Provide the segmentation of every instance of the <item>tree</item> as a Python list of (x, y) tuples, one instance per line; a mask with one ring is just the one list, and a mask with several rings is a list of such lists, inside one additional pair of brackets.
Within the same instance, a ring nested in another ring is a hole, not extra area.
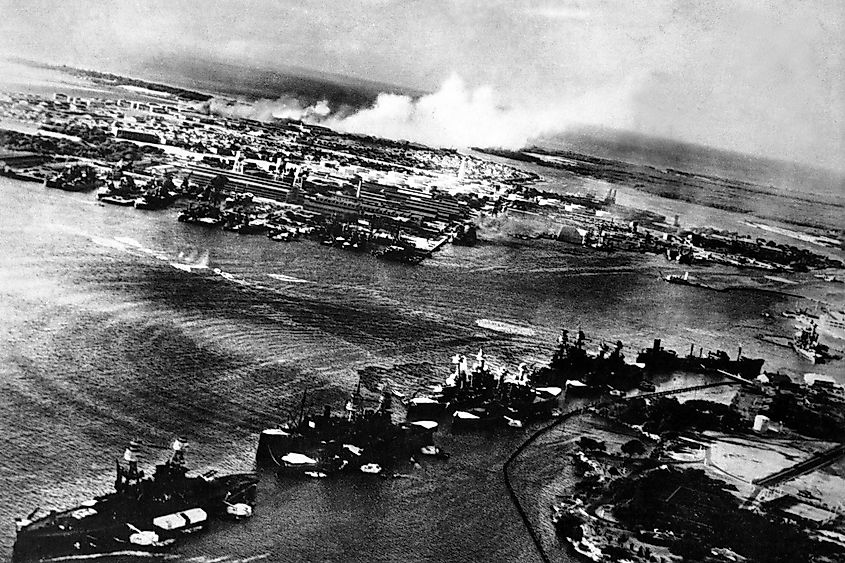
[(632, 457), (641, 455), (645, 453), (646, 449), (643, 443), (639, 440), (635, 438), (627, 442), (621, 446), (621, 451), (625, 454)]
[(582, 449), (589, 450), (596, 450), (605, 451), (606, 447), (604, 442), (599, 441), (585, 436), (580, 438), (579, 444)]

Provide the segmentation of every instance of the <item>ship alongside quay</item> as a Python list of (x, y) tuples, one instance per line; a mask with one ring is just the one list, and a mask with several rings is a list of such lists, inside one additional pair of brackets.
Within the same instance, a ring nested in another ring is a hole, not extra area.
[(811, 363), (815, 364), (823, 360), (825, 348), (819, 342), (819, 337), (816, 324), (811, 322), (811, 325), (803, 328), (794, 334), (790, 344), (794, 351), (800, 356)]
[(731, 359), (727, 352), (722, 350), (710, 351), (705, 356), (701, 348), (698, 355), (694, 355), (695, 345), (691, 343), (688, 355), (681, 357), (676, 351), (663, 348), (660, 339), (655, 339), (652, 347), (641, 350), (637, 357), (637, 362), (642, 364), (646, 371), (653, 373), (678, 371), (682, 370), (703, 373), (727, 372), (749, 380), (753, 379), (760, 375), (765, 360), (761, 358), (750, 358), (743, 355), (741, 346), (738, 350), (736, 359)]
[(469, 430), (483, 428), (508, 427), (521, 428), (529, 422), (549, 416), (557, 408), (562, 392), (561, 388), (552, 386), (540, 387), (535, 385), (526, 365), (522, 363), (515, 373), (509, 373), (506, 368), (500, 368), (496, 374), (489, 364), (480, 349), (471, 368), (465, 355), (453, 356), (454, 372), (440, 385), (433, 386), (425, 393), (416, 393), (405, 401), (407, 421), (416, 421), (426, 418), (440, 420), (449, 414), (452, 430)]
[(257, 466), (275, 468), (281, 475), (292, 476), (325, 477), (342, 472), (357, 471), (365, 473), (390, 475), (396, 468), (413, 461), (415, 456), (424, 455), (445, 458), (445, 453), (435, 445), (433, 436), (439, 426), (435, 421), (421, 420), (405, 423), (394, 423), (392, 419), (393, 392), (386, 385), (376, 409), (365, 409), (359, 383), (345, 405), (343, 415), (334, 415), (328, 405), (316, 416), (305, 412), (305, 394), (298, 415), (281, 426), (262, 430), (256, 452)]
[(170, 547), (183, 535), (204, 529), (211, 518), (241, 518), (252, 515), (258, 476), (250, 472), (216, 476), (214, 471), (192, 477), (185, 463), (184, 450), (187, 444), (183, 438), (176, 438), (172, 445), (172, 455), (168, 460), (155, 466), (154, 471), (148, 476), (138, 465), (140, 445), (134, 442), (127, 448), (122, 458), (116, 461), (115, 492), (98, 496), (75, 507), (38, 516), (39, 509), (16, 521), (16, 538), (13, 555), (14, 562), (37, 561), (46, 557), (79, 556), (98, 557), (125, 550), (156, 551)]

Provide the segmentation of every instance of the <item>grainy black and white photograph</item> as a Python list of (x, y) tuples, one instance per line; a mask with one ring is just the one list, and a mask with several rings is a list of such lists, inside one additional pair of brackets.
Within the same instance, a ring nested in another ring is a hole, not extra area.
[(0, 561), (139, 563), (411, 562), (845, 563), (845, 3), (838, 0), (429, 0), (0, 0)]

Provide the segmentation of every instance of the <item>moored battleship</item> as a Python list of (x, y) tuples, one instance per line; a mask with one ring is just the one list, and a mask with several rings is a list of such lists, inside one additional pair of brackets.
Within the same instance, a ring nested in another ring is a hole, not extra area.
[(177, 438), (172, 445), (172, 455), (166, 462), (156, 465), (153, 473), (148, 476), (138, 466), (139, 445), (133, 442), (126, 450), (122, 459), (116, 460), (117, 471), (114, 492), (96, 497), (70, 509), (54, 511), (36, 518), (39, 509), (16, 521), (17, 533), (13, 556), (14, 561), (36, 560), (50, 556), (95, 556), (128, 550), (139, 551), (159, 550), (172, 545), (181, 536), (204, 528), (211, 517), (241, 518), (251, 515), (258, 476), (252, 473), (240, 473), (213, 477), (214, 471), (202, 475), (190, 476), (184, 460), (185, 439)]
[(452, 429), (500, 426), (522, 427), (527, 421), (550, 414), (557, 406), (562, 391), (561, 387), (536, 387), (531, 380), (531, 375), (526, 365), (522, 363), (514, 375), (502, 368), (496, 374), (487, 363), (483, 351), (479, 351), (471, 369), (465, 356), (457, 355), (451, 359), (456, 369), (441, 385), (434, 386), (428, 395), (414, 396), (406, 402), (407, 419), (412, 421), (427, 417), (438, 419), (448, 412), (452, 413)]
[(792, 347), (800, 356), (814, 364), (822, 360), (823, 356), (816, 325), (815, 323), (811, 323), (809, 327), (806, 327), (795, 333), (790, 343)]
[(179, 193), (171, 178), (169, 176), (162, 179), (156, 179), (151, 182), (141, 196), (134, 200), (134, 207), (137, 209), (145, 209), (152, 210), (163, 209), (175, 201), (179, 197)]
[(623, 352), (624, 344), (620, 341), (613, 343), (602, 341), (596, 350), (588, 350), (586, 344), (586, 336), (580, 328), (574, 340), (570, 339), (568, 330), (563, 329), (558, 339), (558, 346), (548, 366), (539, 370), (536, 376), (537, 380), (547, 385), (558, 385), (565, 384), (569, 390), (579, 393), (601, 392), (607, 389), (632, 389), (638, 385), (643, 377), (643, 369), (641, 365), (628, 363)]
[(110, 183), (107, 184), (98, 190), (97, 197), (101, 202), (122, 206), (133, 206), (140, 193), (133, 177), (122, 173), (115, 173)]
[(400, 262), (410, 264), (418, 264), (422, 262), (426, 256), (416, 251), (415, 249), (398, 245), (394, 245), (384, 248), (377, 249), (372, 251), (373, 256), (380, 259), (389, 261)]
[(89, 191), (98, 187), (101, 183), (95, 170), (91, 166), (77, 165), (69, 165), (57, 174), (44, 180), (45, 187), (59, 189), (66, 191), (76, 192)]
[(446, 457), (434, 443), (433, 436), (438, 426), (437, 422), (426, 420), (397, 424), (392, 421), (392, 391), (386, 386), (376, 409), (364, 409), (360, 383), (345, 405), (343, 415), (333, 415), (329, 406), (325, 406), (322, 415), (314, 416), (304, 412), (305, 395), (298, 417), (277, 428), (266, 429), (261, 434), (256, 454), (256, 461), (259, 466), (275, 466), (281, 474), (323, 477), (342, 471), (358, 470), (364, 473), (378, 474), (390, 471), (401, 462), (411, 460), (418, 454)]
[(179, 222), (195, 223), (210, 226), (218, 226), (222, 222), (219, 206), (208, 202), (198, 201), (192, 203), (180, 212), (177, 218)]

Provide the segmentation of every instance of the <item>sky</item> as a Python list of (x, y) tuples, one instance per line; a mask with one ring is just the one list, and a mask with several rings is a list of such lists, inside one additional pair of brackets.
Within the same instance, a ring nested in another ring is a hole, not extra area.
[(845, 47), (845, 3), (838, 0), (802, 1), (742, 0), (711, 2), (680, 0), (513, 1), (345, 0), (341, 2), (209, 0), (199, 1), (0, 1), (0, 53), (126, 73), (147, 57), (199, 58), (267, 69), (299, 68), (366, 79), (433, 93), (422, 100), (384, 95), (370, 111), (337, 120), (340, 127), (440, 144), (515, 145), (580, 124), (600, 125), (845, 171)]

